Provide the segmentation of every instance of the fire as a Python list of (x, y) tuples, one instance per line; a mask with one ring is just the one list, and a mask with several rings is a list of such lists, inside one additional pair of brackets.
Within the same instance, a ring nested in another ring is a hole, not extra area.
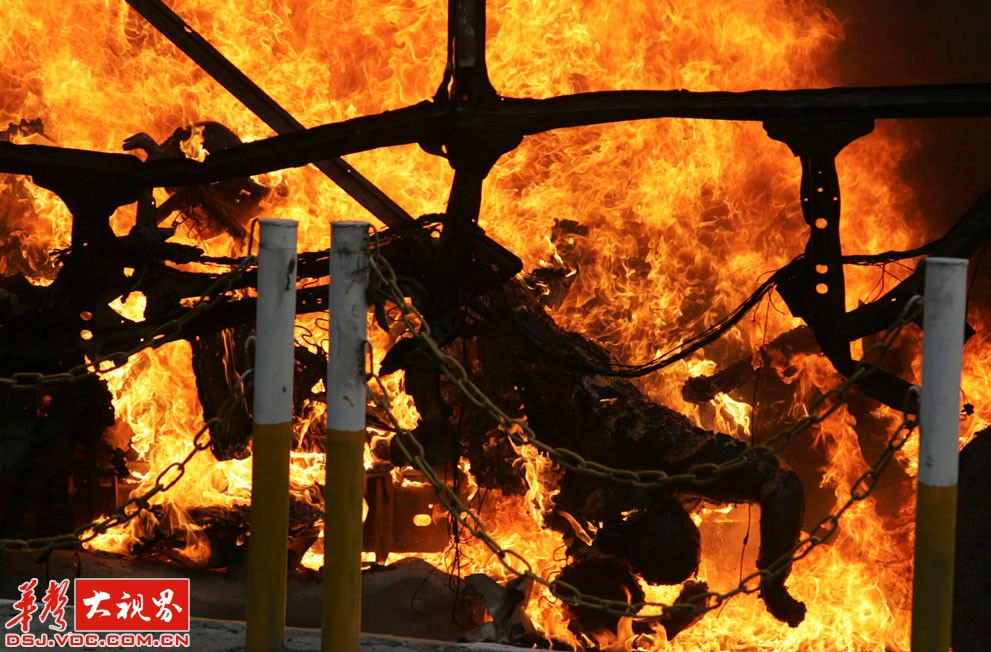
[[(487, 180), (481, 226), (533, 268), (561, 253), (547, 240), (556, 220), (576, 220), (590, 231), (572, 239), (568, 261), (576, 269), (571, 292), (553, 314), (560, 324), (597, 340), (623, 361), (646, 361), (716, 320), (747, 296), (760, 278), (801, 252), (806, 233), (798, 201), (799, 165), (784, 145), (770, 140), (758, 124), (665, 119), (556, 131), (529, 138), (501, 160)], [(828, 60), (843, 38), (841, 21), (817, 2), (729, 1), (569, 4), (516, 0), (489, 7), (489, 68), (494, 86), (505, 96), (534, 97), (607, 89), (684, 88), (695, 90), (820, 87), (836, 84)], [(161, 141), (177, 127), (205, 120), (222, 122), (246, 141), (266, 137), (269, 130), (122, 3), (5, 1), (6, 29), (0, 36), (0, 125), (40, 117), (44, 133), (20, 133), (13, 140), (118, 152), (125, 137), (144, 131)], [(285, 0), (249, 10), (230, 0), (176, 0), (172, 7), (299, 120), (310, 126), (393, 109), (432, 96), (444, 67), (445, 2), (372, 0), (358, 3)], [(907, 650), (910, 524), (904, 518), (881, 514), (869, 500), (847, 513), (835, 544), (821, 547), (796, 565), (788, 585), (810, 607), (808, 619), (794, 631), (770, 617), (755, 596), (738, 596), (669, 643), (661, 632), (613, 642), (617, 649)], [(119, 424), (115, 433), (142, 456), (144, 486), (188, 450), (201, 421), (186, 343), (136, 355), (126, 367), (107, 375)], [(897, 166), (908, 150), (896, 125), (879, 124), (875, 133), (850, 145), (837, 160), (843, 197), (843, 243), (849, 253), (914, 247), (923, 239), (909, 189), (898, 177)], [(696, 358), (643, 379), (650, 396), (712, 428), (747, 437), (754, 416), (748, 404), (724, 395), (704, 407), (684, 402), (679, 389), (686, 378), (752, 356), (766, 342), (800, 323), (768, 303)], [(70, 216), (58, 199), (21, 178), (0, 176), (0, 274), (25, 273), (36, 285), (50, 282), (56, 273), (47, 252), (68, 245)], [(556, 483), (546, 459), (522, 447), (529, 485), (527, 496), (491, 497), (482, 515), (495, 538), (530, 561), (536, 573), (552, 578), (565, 561), (560, 535), (541, 527), (540, 513), (552, 502)], [(210, 551), (203, 534), (187, 515), (195, 506), (243, 507), (250, 499), (250, 459), (217, 463), (206, 454), (195, 457), (181, 482), (165, 497), (170, 530), (186, 536), (188, 560), (202, 564)], [(327, 221), (368, 217), (311, 166), (261, 176), (255, 181), (274, 190), (262, 203), (266, 215), (298, 220), (303, 250), (328, 247)], [(411, 146), (349, 156), (351, 162), (413, 215), (443, 212), (452, 175), (446, 163)], [(730, 590), (754, 565), (757, 510), (702, 511), (703, 564), (698, 574), (718, 590)], [(867, 468), (858, 444), (856, 416), (842, 409), (794, 446), (819, 447), (833, 463), (821, 480), (842, 504), (854, 479)], [(978, 411), (964, 422), (967, 438), (989, 422), (987, 333), (968, 344), (964, 391)], [(809, 357), (780, 381), (795, 388), (796, 406), (841, 381), (820, 358)], [(538, 590), (527, 613), (547, 636), (574, 641), (559, 600)], [(317, 496), (324, 470), (318, 453), (293, 452), (292, 484), (298, 496)], [(458, 570), (511, 579), (492, 552), (476, 541), (466, 544)], [(885, 274), (868, 267), (848, 273), (848, 308), (879, 295)], [(125, 552), (159, 523), (149, 514), (127, 531), (107, 534), (98, 547)], [(217, 254), (243, 254), (242, 245), (224, 234), (210, 237), (180, 228), (179, 238)], [(407, 427), (418, 417), (398, 374), (387, 380)], [(117, 212), (112, 225), (122, 234), (135, 222), (133, 206)], [(326, 325), (311, 317), (299, 320), (318, 347)], [(648, 600), (671, 601), (677, 591), (650, 587)], [(395, 335), (377, 333), (376, 365)], [(115, 308), (140, 316), (140, 300)], [(438, 566), (450, 567), (450, 553), (429, 557)], [(322, 559), (315, 548), (304, 561), (317, 567)], [(913, 450), (898, 458), (911, 471)]]

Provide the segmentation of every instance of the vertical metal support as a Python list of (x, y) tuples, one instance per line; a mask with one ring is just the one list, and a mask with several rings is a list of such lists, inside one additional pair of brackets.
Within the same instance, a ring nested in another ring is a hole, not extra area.
[[(853, 374), (857, 366), (852, 358), (850, 343), (855, 338), (849, 333), (840, 232), (840, 189), (835, 159), (845, 146), (857, 139), (872, 132), (874, 125), (873, 119), (860, 117), (847, 119), (796, 119), (780, 118), (765, 120), (764, 127), (770, 137), (785, 143), (802, 162), (801, 196), (803, 217), (810, 230), (804, 256), (790, 265), (791, 273), (779, 282), (777, 289), (794, 316), (801, 318), (810, 326), (823, 353), (837, 371), (846, 376)], [(856, 386), (865, 394), (890, 406), (916, 411), (915, 404), (904, 404), (910, 386), (907, 382), (877, 368), (873, 373), (859, 379)]]
[(913, 593), (911, 648), (914, 652), (945, 652), (950, 648), (953, 605), (953, 587), (959, 451), (960, 394), (966, 309), (967, 259), (928, 258), (925, 267), (925, 286), (922, 391), (920, 410), (920, 441)]
[(764, 127), (770, 138), (786, 143), (802, 163), (801, 196), (803, 217), (810, 229), (804, 257), (797, 268), (794, 279), (778, 288), (793, 314), (805, 320), (812, 328), (820, 348), (836, 369), (845, 375), (852, 373), (854, 366), (851, 356), (849, 340), (840, 328), (845, 311), (845, 285), (840, 236), (840, 190), (835, 159), (845, 146), (874, 130), (873, 120), (863, 119), (846, 122), (835, 121), (827, 123), (780, 120), (765, 120)]
[(330, 355), (328, 367), (327, 406), (325, 517), (325, 556), (323, 577), (322, 652), (358, 652), (360, 642), (362, 518), (366, 396), (365, 361), (369, 243), (368, 224), (364, 222), (332, 222), (332, 244), (330, 260)]
[(289, 454), (292, 435), (291, 431), (294, 359), (294, 326), (296, 310), (296, 259), (297, 225), (296, 221), (265, 219), (261, 222), (258, 264), (258, 292), (254, 380), (253, 473), (250, 524), (246, 652), (270, 652), (284, 649), (289, 508)]
[(486, 61), (486, 0), (449, 0), (448, 6), (449, 18), (449, 57), (448, 68), (453, 74), (450, 96), (450, 100), (457, 111), (464, 117), (473, 114), (480, 104), (496, 102), (498, 96), (488, 77)]

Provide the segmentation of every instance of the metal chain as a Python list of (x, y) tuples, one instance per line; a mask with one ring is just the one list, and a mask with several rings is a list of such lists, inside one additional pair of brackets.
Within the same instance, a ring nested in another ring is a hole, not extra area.
[[(735, 595), (758, 592), (763, 581), (775, 578), (787, 570), (793, 563), (806, 557), (812, 550), (833, 538), (839, 529), (839, 520), (855, 503), (865, 500), (873, 492), (878, 480), (898, 450), (904, 446), (917, 426), (917, 421), (905, 410), (901, 422), (872, 466), (853, 483), (849, 499), (835, 512), (823, 518), (785, 554), (767, 567), (754, 572), (742, 579), (738, 586), (726, 592), (707, 591), (692, 596), (683, 602), (672, 604), (645, 601), (634, 603), (605, 599), (586, 594), (573, 585), (559, 580), (550, 580), (534, 572), (532, 563), (515, 551), (501, 547), (488, 530), (477, 512), (466, 505), (459, 494), (449, 485), (442, 481), (427, 461), (424, 448), (412, 432), (401, 426), (398, 418), (391, 410), (392, 398), (380, 377), (374, 374), (369, 377), (377, 387), (369, 386), (371, 399), (387, 416), (397, 435), (391, 440), (424, 476), (434, 489), (440, 501), (458, 523), (488, 547), (511, 574), (528, 578), (546, 587), (569, 605), (591, 608), (611, 614), (646, 621), (657, 621), (670, 615), (687, 613), (699, 615), (716, 608)], [(645, 607), (660, 609), (662, 614), (642, 616), (638, 613)], [(917, 388), (912, 388), (911, 393), (917, 393)]]
[(46, 551), (62, 548), (73, 548), (90, 541), (109, 530), (127, 523), (151, 507), (150, 501), (157, 495), (168, 491), (184, 476), (188, 463), (199, 453), (210, 448), (209, 429), (226, 423), (244, 398), (253, 369), (249, 369), (239, 376), (228, 396), (218, 409), (216, 416), (206, 421), (193, 438), (193, 448), (180, 460), (173, 462), (158, 473), (151, 488), (143, 494), (129, 498), (110, 516), (78, 527), (70, 533), (51, 537), (35, 538), (26, 540), (0, 539), (0, 550), (21, 551)]
[[(379, 388), (370, 387), (372, 399), (385, 413), (399, 436), (392, 440), (434, 488), (440, 501), (460, 525), (485, 544), (509, 572), (541, 584), (570, 605), (591, 608), (615, 615), (649, 621), (656, 621), (677, 613), (701, 614), (718, 607), (737, 594), (759, 592), (762, 583), (778, 576), (819, 546), (831, 540), (839, 529), (839, 519), (855, 504), (870, 496), (886, 467), (908, 440), (918, 424), (906, 407), (918, 390), (913, 387), (907, 396), (901, 422), (872, 466), (853, 483), (849, 499), (835, 512), (823, 518), (785, 554), (766, 568), (754, 572), (743, 578), (735, 589), (725, 592), (705, 591), (677, 604), (668, 604), (645, 601), (632, 604), (584, 594), (577, 587), (559, 580), (550, 580), (535, 573), (532, 564), (518, 553), (500, 546), (488, 531), (477, 512), (466, 506), (455, 490), (440, 479), (426, 460), (424, 448), (411, 431), (402, 427), (391, 409), (391, 398), (381, 378), (374, 374), (369, 377)], [(737, 458), (721, 464), (701, 464), (690, 467), (682, 474), (670, 474), (657, 470), (616, 469), (585, 459), (573, 451), (553, 447), (540, 440), (524, 420), (509, 417), (474, 384), (459, 361), (443, 351), (430, 335), (430, 326), (423, 316), (406, 298), (399, 287), (395, 273), (378, 251), (373, 249), (369, 265), (400, 311), (400, 317), (409, 332), (427, 346), (444, 372), (474, 404), (488, 411), (506, 430), (519, 436), (523, 443), (536, 447), (556, 463), (569, 470), (639, 487), (658, 487), (675, 483), (704, 484), (724, 473), (747, 465), (762, 457), (775, 454), (794, 440), (797, 435), (826, 419), (842, 405), (849, 389), (858, 381), (870, 375), (906, 325), (914, 320), (921, 311), (922, 297), (912, 297), (883, 338), (868, 348), (852, 374), (840, 385), (827, 392), (812, 404), (806, 417), (761, 445), (749, 448)], [(661, 609), (660, 615), (639, 616), (639, 612), (646, 607)]]
[(184, 327), (190, 322), (204, 312), (214, 307), (224, 299), (224, 294), (232, 289), (234, 282), (244, 274), (255, 262), (255, 257), (249, 256), (244, 258), (229, 272), (217, 278), (202, 294), (200, 299), (180, 317), (161, 324), (147, 335), (137, 344), (127, 349), (98, 357), (86, 362), (75, 366), (64, 372), (46, 374), (38, 372), (19, 372), (7, 377), (0, 377), (0, 387), (8, 387), (15, 390), (30, 390), (52, 385), (74, 383), (121, 367), (135, 354), (147, 348), (157, 348), (179, 338)]
[(681, 473), (671, 473), (661, 470), (636, 470), (611, 467), (586, 458), (571, 449), (552, 446), (540, 440), (525, 419), (511, 417), (498, 407), (470, 378), (468, 373), (458, 360), (443, 350), (431, 336), (430, 325), (419, 311), (403, 294), (394, 271), (378, 250), (373, 248), (370, 258), (370, 268), (385, 288), (389, 299), (399, 308), (399, 316), (408, 331), (429, 349), (444, 374), (456, 385), (469, 401), (488, 412), (505, 430), (524, 444), (535, 447), (564, 469), (602, 479), (642, 488), (658, 488), (674, 484), (689, 485), (706, 485), (721, 475), (754, 463), (760, 459), (774, 455), (793, 442), (798, 435), (825, 420), (844, 404), (847, 392), (858, 382), (872, 374), (880, 361), (896, 340), (902, 329), (919, 315), (921, 310), (921, 297), (913, 297), (902, 310), (898, 318), (880, 340), (867, 349), (851, 375), (841, 384), (822, 395), (809, 408), (809, 413), (762, 444), (749, 447), (737, 457), (722, 463), (702, 463), (689, 466)]
[[(719, 607), (730, 598), (742, 593), (752, 594), (759, 591), (763, 582), (777, 577), (790, 568), (792, 564), (808, 556), (815, 548), (830, 541), (839, 530), (839, 520), (855, 504), (869, 497), (877, 485), (879, 479), (897, 451), (903, 447), (918, 426), (917, 420), (904, 410), (902, 421), (889, 439), (885, 448), (875, 460), (873, 465), (852, 484), (849, 497), (838, 510), (824, 517), (786, 553), (765, 568), (753, 572), (742, 579), (738, 586), (726, 592), (707, 591), (692, 596), (683, 602), (671, 605), (643, 602), (631, 605), (620, 601), (608, 600), (583, 594), (572, 587), (566, 587), (560, 582), (555, 582), (552, 590), (568, 603), (597, 609), (616, 615), (635, 617), (639, 620), (656, 621), (669, 615), (699, 615)], [(644, 607), (660, 607), (663, 615), (649, 616), (635, 615)], [(913, 387), (908, 394), (918, 393), (918, 388)]]

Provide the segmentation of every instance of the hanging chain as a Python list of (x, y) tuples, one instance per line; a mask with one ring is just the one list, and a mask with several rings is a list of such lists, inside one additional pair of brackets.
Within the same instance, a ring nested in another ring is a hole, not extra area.
[[(735, 595), (756, 592), (764, 581), (775, 578), (787, 570), (793, 563), (806, 557), (817, 547), (831, 540), (837, 533), (841, 517), (856, 503), (867, 499), (876, 487), (877, 482), (897, 451), (903, 447), (917, 426), (917, 422), (906, 410), (899, 426), (890, 437), (884, 450), (875, 460), (873, 465), (853, 483), (849, 498), (839, 509), (823, 518), (785, 554), (767, 567), (754, 572), (742, 579), (738, 586), (726, 592), (707, 591), (692, 596), (683, 602), (669, 604), (646, 601), (634, 603), (605, 599), (586, 594), (573, 585), (559, 580), (550, 580), (536, 573), (531, 562), (515, 551), (502, 547), (490, 533), (478, 513), (464, 503), (460, 495), (439, 477), (427, 460), (424, 448), (412, 432), (400, 425), (399, 419), (391, 410), (392, 398), (380, 377), (373, 374), (370, 378), (369, 393), (373, 401), (386, 415), (398, 436), (391, 440), (433, 487), (440, 501), (458, 523), (486, 546), (510, 573), (527, 578), (546, 587), (570, 605), (592, 608), (614, 615), (649, 621), (655, 621), (672, 614), (686, 612), (699, 615), (716, 608)], [(638, 615), (644, 607), (661, 609), (661, 615)]]
[[(59, 548), (74, 548), (93, 539), (111, 529), (125, 524), (150, 508), (150, 499), (171, 489), (184, 475), (188, 464), (193, 457), (210, 447), (209, 430), (228, 421), (245, 396), (245, 386), (253, 370), (249, 369), (241, 374), (215, 416), (205, 422), (193, 438), (193, 447), (185, 457), (167, 466), (159, 473), (150, 489), (143, 494), (129, 498), (109, 517), (80, 526), (68, 534), (24, 540), (16, 539), (0, 539), (0, 550), (25, 551), (47, 551)], [(23, 372), (0, 378), (0, 385), (19, 390), (36, 389), (45, 386), (77, 382), (120, 367), (133, 355), (147, 348), (157, 348), (178, 338), (186, 325), (224, 300), (224, 296), (238, 279), (256, 262), (254, 256), (247, 256), (229, 272), (217, 278), (203, 293), (201, 299), (181, 316), (160, 325), (135, 346), (76, 366), (65, 372), (50, 374)]]
[(23, 372), (15, 373), (8, 377), (0, 377), (0, 387), (8, 387), (15, 390), (30, 390), (52, 385), (74, 383), (121, 367), (135, 354), (147, 348), (157, 348), (179, 338), (184, 327), (199, 316), (225, 300), (225, 293), (232, 289), (233, 285), (255, 262), (255, 257), (249, 256), (242, 259), (236, 267), (216, 279), (202, 294), (200, 299), (178, 318), (162, 323), (147, 335), (137, 344), (127, 349), (101, 356), (75, 366), (64, 372), (46, 374), (38, 372)]
[[(701, 614), (718, 607), (733, 596), (760, 591), (761, 584), (780, 575), (836, 535), (841, 518), (852, 506), (870, 496), (883, 472), (917, 427), (917, 421), (906, 408), (919, 390), (913, 387), (906, 397), (901, 422), (889, 438), (886, 447), (869, 468), (852, 485), (849, 498), (839, 509), (823, 518), (785, 554), (767, 567), (745, 576), (736, 587), (726, 592), (705, 591), (673, 605), (646, 601), (634, 603), (605, 599), (583, 593), (574, 585), (543, 577), (534, 571), (532, 563), (515, 551), (502, 547), (490, 533), (478, 513), (465, 504), (460, 495), (439, 477), (427, 461), (424, 448), (412, 432), (402, 427), (398, 418), (391, 410), (392, 399), (381, 378), (373, 373), (369, 378), (371, 399), (387, 416), (397, 435), (392, 441), (430, 483), (441, 502), (457, 522), (492, 551), (507, 571), (545, 586), (568, 604), (600, 610), (614, 615), (648, 621), (656, 621), (675, 613)], [(370, 257), (371, 269), (387, 291), (388, 297), (399, 309), (401, 319), (407, 330), (430, 350), (442, 370), (473, 404), (484, 409), (509, 432), (515, 434), (525, 444), (535, 447), (565, 469), (620, 483), (641, 487), (657, 487), (674, 484), (704, 484), (724, 473), (746, 466), (763, 457), (773, 455), (793, 441), (798, 434), (825, 420), (843, 404), (850, 388), (875, 370), (881, 358), (891, 347), (903, 328), (921, 313), (921, 297), (913, 297), (881, 339), (869, 348), (855, 370), (843, 383), (827, 392), (812, 404), (806, 417), (761, 445), (749, 448), (736, 458), (723, 463), (698, 464), (677, 475), (658, 470), (617, 469), (588, 460), (571, 450), (553, 447), (540, 440), (524, 420), (509, 417), (474, 384), (458, 360), (443, 351), (430, 334), (430, 325), (400, 290), (394, 270), (376, 249)], [(644, 607), (662, 610), (659, 615), (637, 615)]]
[(217, 414), (205, 422), (192, 439), (193, 447), (183, 458), (170, 464), (160, 471), (148, 491), (130, 498), (118, 507), (112, 515), (80, 526), (68, 534), (24, 540), (10, 539), (0, 539), (0, 550), (23, 551), (48, 551), (61, 548), (75, 548), (114, 528), (124, 525), (151, 507), (151, 500), (175, 486), (184, 475), (190, 461), (201, 452), (210, 449), (209, 429), (227, 422), (244, 399), (253, 369), (249, 369), (239, 376), (227, 397), (217, 410)]
[(903, 328), (917, 317), (921, 310), (921, 297), (913, 297), (881, 339), (869, 347), (851, 375), (839, 385), (829, 390), (812, 403), (806, 415), (762, 444), (749, 447), (737, 457), (721, 463), (701, 463), (687, 467), (683, 472), (671, 473), (661, 470), (636, 470), (611, 467), (584, 457), (572, 449), (552, 446), (541, 440), (524, 419), (511, 417), (500, 408), (471, 380), (467, 371), (457, 359), (444, 351), (431, 336), (430, 326), (420, 312), (405, 296), (399, 286), (395, 272), (377, 249), (372, 249), (369, 266), (385, 289), (388, 297), (399, 309), (399, 317), (410, 334), (424, 344), (434, 357), (440, 369), (471, 403), (484, 410), (516, 439), (539, 450), (564, 469), (601, 479), (642, 488), (658, 488), (671, 485), (706, 485), (722, 475), (752, 464), (760, 459), (775, 455), (795, 440), (797, 436), (825, 420), (843, 405), (850, 389), (877, 369), (877, 364), (894, 343)]

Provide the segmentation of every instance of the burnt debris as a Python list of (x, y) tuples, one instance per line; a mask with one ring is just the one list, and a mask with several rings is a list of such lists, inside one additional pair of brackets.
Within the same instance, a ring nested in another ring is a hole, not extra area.
[[(844, 376), (854, 371), (849, 342), (884, 330), (919, 284), (918, 272), (875, 302), (846, 312), (842, 266), (875, 259), (844, 255), (839, 237), (839, 188), (833, 160), (846, 143), (872, 130), (874, 119), (991, 116), (991, 84), (746, 92), (633, 91), (588, 93), (538, 100), (501, 97), (489, 81), (485, 61), (485, 0), (449, 0), (448, 60), (441, 84), (432, 99), (386, 113), (305, 129), (159, 0), (127, 1), (280, 135), (247, 144), (217, 122), (183, 126), (161, 144), (143, 133), (127, 139), (125, 150), (144, 149), (146, 157), (9, 143), (12, 135), (43, 134), (41, 122), (25, 119), (0, 134), (0, 172), (24, 175), (60, 196), (73, 214), (72, 245), (57, 255), (58, 272), (51, 286), (37, 288), (16, 274), (0, 281), (0, 375), (66, 371), (87, 359), (98, 361), (142, 343), (190, 311), (185, 300), (204, 296), (221, 274), (179, 271), (175, 264), (197, 262), (231, 267), (235, 260), (210, 258), (197, 248), (169, 242), (174, 231), (159, 224), (177, 212), (206, 231), (224, 231), (242, 240), (268, 189), (250, 180), (251, 175), (314, 163), (390, 229), (379, 236), (380, 252), (396, 270), (401, 285), (432, 324), (440, 344), (469, 358), (478, 383), (510, 413), (525, 415), (544, 439), (616, 468), (678, 470), (739, 457), (748, 446), (727, 434), (708, 432), (644, 396), (628, 378), (654, 371), (714, 340), (758, 302), (753, 297), (713, 330), (687, 339), (674, 355), (640, 365), (619, 364), (589, 340), (559, 328), (543, 310), (568, 292), (567, 273), (535, 272), (517, 282), (522, 262), (478, 228), (483, 183), (493, 166), (528, 135), (572, 126), (669, 117), (762, 121), (769, 135), (787, 143), (803, 164), (803, 215), (811, 231), (805, 253), (760, 288), (764, 295), (774, 287), (808, 327), (806, 334)], [(698, 500), (760, 504), (761, 547), (756, 566), (766, 568), (792, 548), (800, 532), (805, 504), (802, 482), (775, 457), (765, 456), (711, 481), (674, 489), (635, 489), (565, 472), (558, 501), (546, 518), (568, 541), (566, 576), (589, 591), (637, 602), (636, 575), (654, 583), (684, 583), (687, 595), (701, 590), (691, 579), (699, 562), (699, 535), (685, 507)], [(108, 394), (103, 382), (94, 377), (55, 387), (1, 386), (0, 487), (8, 503), (26, 506), (4, 514), (0, 535), (50, 534), (35, 515), (72, 511), (64, 478), (94, 487), (99, 474), (80, 475), (76, 459), (101, 459), (96, 466), (123, 474), (126, 456), (103, 445), (100, 434), (114, 422)], [(411, 340), (401, 340), (385, 359), (383, 373), (403, 369), (422, 418), (417, 430), (434, 464), (451, 466), (462, 453), (474, 461), (480, 483), (519, 492), (522, 480), (512, 467), (513, 447), (490, 419), (456, 397), (428, 356)], [(344, 154), (411, 143), (447, 160), (456, 172), (444, 214), (415, 219), (341, 159)], [(254, 299), (227, 297), (167, 336), (194, 341), (194, 365), (200, 397), (208, 417), (245, 366), (243, 343), (254, 315)], [(892, 260), (925, 254), (969, 256), (991, 237), (991, 195), (984, 195), (944, 237), (917, 251), (882, 254), (876, 260)], [(326, 311), (326, 251), (300, 255), (297, 278), (315, 282), (296, 295), (299, 313)], [(741, 361), (716, 376), (686, 385), (686, 397), (698, 400), (751, 383), (757, 371), (750, 361)], [(786, 592), (787, 567), (759, 587), (770, 613), (793, 626), (802, 621), (806, 607)], [(243, 405), (233, 421), (211, 432), (213, 452), (220, 459), (244, 455), (248, 405)], [(894, 373), (879, 372), (858, 383), (866, 397), (901, 409), (906, 381)], [(149, 300), (142, 320), (130, 321), (109, 308), (111, 301), (141, 291)], [(297, 366), (301, 387), (312, 387), (325, 360), (300, 345)], [(108, 220), (119, 207), (138, 203), (135, 227), (126, 236), (115, 235)], [(575, 608), (577, 627), (616, 629), (614, 620)], [(201, 162), (184, 157), (180, 146), (197, 134), (207, 155)], [(386, 300), (375, 295), (377, 320), (388, 328)], [(152, 199), (152, 188), (169, 188), (172, 197), (159, 206)], [(255, 286), (251, 270), (233, 282), (232, 290)], [(582, 234), (580, 224), (559, 223), (560, 234)], [(296, 535), (309, 542), (315, 534), (303, 522)], [(691, 620), (665, 622), (671, 636)], [(387, 553), (391, 543), (378, 540), (371, 545)], [(604, 568), (613, 581), (597, 585)], [(40, 474), (37, 459), (49, 460)]]

